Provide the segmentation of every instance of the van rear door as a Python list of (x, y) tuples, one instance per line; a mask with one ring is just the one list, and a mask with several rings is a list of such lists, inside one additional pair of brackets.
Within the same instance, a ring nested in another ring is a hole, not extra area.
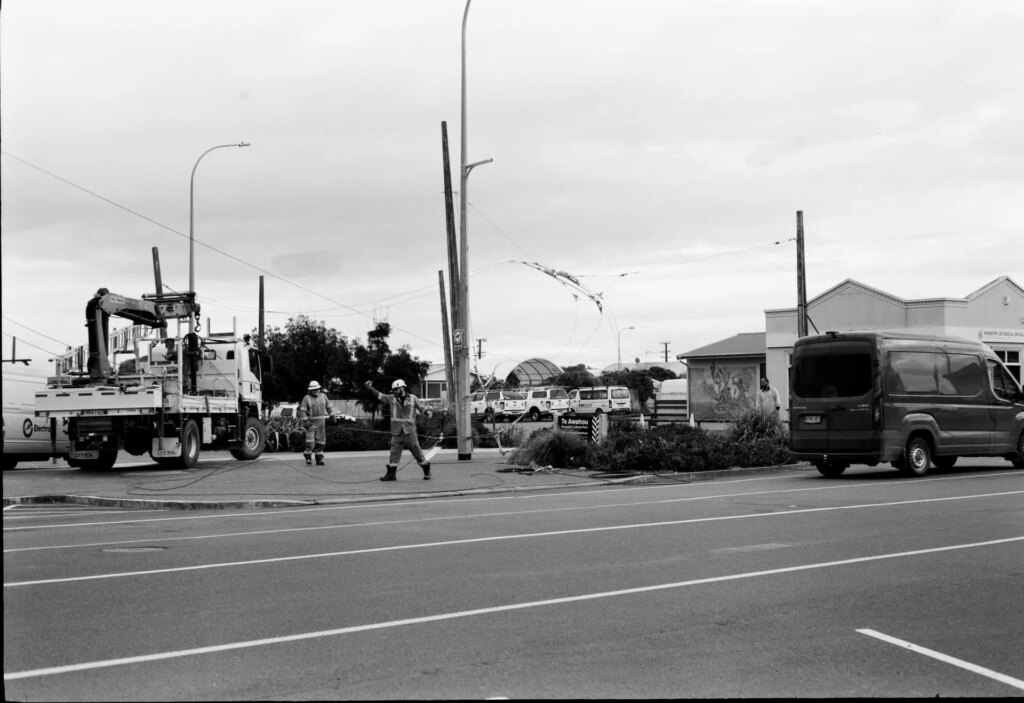
[(796, 452), (831, 454), (868, 453), (878, 450), (879, 443), (872, 417), (872, 401), (874, 394), (873, 343), (866, 339), (824, 339), (796, 345), (792, 360), (791, 394), (792, 398), (791, 423), (791, 448)]

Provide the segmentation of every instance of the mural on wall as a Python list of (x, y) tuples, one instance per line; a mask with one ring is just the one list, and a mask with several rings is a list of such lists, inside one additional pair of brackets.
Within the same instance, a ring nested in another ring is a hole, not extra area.
[(758, 364), (723, 364), (710, 362), (710, 364), (697, 369), (690, 368), (694, 380), (690, 385), (690, 406), (696, 419), (702, 421), (729, 421), (754, 404), (757, 390)]

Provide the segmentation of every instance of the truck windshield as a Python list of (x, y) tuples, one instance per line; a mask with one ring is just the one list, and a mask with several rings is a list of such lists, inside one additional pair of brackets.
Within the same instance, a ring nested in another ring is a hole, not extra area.
[(872, 387), (872, 349), (869, 341), (839, 340), (797, 345), (792, 360), (792, 391), (795, 397), (806, 398), (857, 397), (865, 395)]

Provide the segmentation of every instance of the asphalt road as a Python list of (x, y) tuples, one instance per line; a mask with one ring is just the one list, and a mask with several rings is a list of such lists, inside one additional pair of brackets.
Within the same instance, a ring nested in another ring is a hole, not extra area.
[(4, 669), (7, 700), (458, 699), (558, 697), (625, 698), (1024, 696), (1024, 610), (1024, 473), (999, 460), (977, 460), (938, 475), (909, 480), (889, 470), (854, 469), (834, 480), (810, 472), (726, 481), (245, 511), (145, 511), (75, 506), (19, 506), (4, 512)]

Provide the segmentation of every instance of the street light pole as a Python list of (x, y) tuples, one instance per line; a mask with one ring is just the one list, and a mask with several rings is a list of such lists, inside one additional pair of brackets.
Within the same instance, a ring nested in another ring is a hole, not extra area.
[(459, 460), (470, 460), (472, 456), (472, 434), (469, 398), (470, 383), (469, 370), (470, 350), (468, 324), (468, 275), (467, 182), (470, 171), (475, 167), (493, 161), (489, 159), (467, 165), (467, 143), (466, 60), (466, 29), (471, 0), (466, 0), (462, 28), (461, 57), (461, 93), (460, 216), (459, 295), (457, 328), (455, 333), (456, 399), (456, 423)]
[(621, 371), (621, 336), (624, 331), (630, 330), (634, 330), (635, 326), (631, 326), (618, 331), (618, 335), (617, 354), (617, 371)]
[[(247, 147), (251, 145), (245, 142), (241, 142), (236, 144), (229, 144), (214, 146), (202, 153), (197, 160), (192, 170), (190, 182), (190, 211), (189, 234), (189, 291), (195, 293), (194, 268), (194, 182), (196, 170), (200, 162), (206, 154), (216, 149), (230, 147)], [(163, 291), (157, 291), (159, 295)]]

